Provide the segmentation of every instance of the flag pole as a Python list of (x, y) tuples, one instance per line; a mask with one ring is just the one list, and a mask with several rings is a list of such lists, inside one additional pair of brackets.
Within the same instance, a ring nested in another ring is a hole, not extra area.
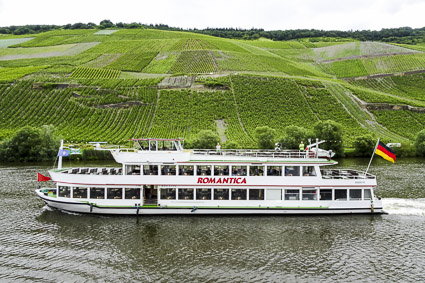
[(372, 161), (374, 156), (380, 140), (378, 137), (378, 139), (373, 152), (369, 163), (367, 168), (365, 172), (365, 176), (366, 176)]

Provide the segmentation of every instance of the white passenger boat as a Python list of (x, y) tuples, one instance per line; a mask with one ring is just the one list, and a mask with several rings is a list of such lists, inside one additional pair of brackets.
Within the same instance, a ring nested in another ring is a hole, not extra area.
[(129, 215), (200, 214), (325, 214), (384, 213), (381, 200), (375, 196), (376, 176), (367, 173), (349, 169), (325, 169), (338, 163), (330, 159), (329, 153), (316, 147), (303, 151), (228, 150), (184, 150), (180, 139), (133, 139), (139, 148), (133, 150), (123, 149), (111, 149), (115, 161), (123, 165), (118, 168), (60, 168), (49, 171), (51, 178), (56, 184), (56, 188), (40, 188), (35, 191), (48, 206), (62, 210), (81, 213)]

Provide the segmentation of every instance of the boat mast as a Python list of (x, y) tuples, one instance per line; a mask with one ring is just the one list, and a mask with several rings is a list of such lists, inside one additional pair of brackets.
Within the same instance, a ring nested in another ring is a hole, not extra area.
[(62, 169), (62, 156), (63, 144), (63, 140), (61, 140), (61, 142), (59, 150), (58, 165), (58, 169)]

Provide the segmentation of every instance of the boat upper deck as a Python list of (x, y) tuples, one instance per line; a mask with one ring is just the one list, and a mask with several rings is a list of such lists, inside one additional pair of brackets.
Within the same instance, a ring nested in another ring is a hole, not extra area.
[[(188, 152), (193, 155), (216, 156), (221, 156), (250, 157), (259, 158), (257, 157), (289, 159), (298, 158), (325, 158), (329, 160), (332, 156), (331, 152), (323, 150), (317, 148), (313, 148), (310, 150), (301, 151), (297, 150), (282, 150), (238, 149), (223, 149), (219, 148), (215, 149), (190, 149), (184, 150), (180, 139), (133, 139), (138, 148), (137, 153), (149, 153), (153, 154), (158, 153), (177, 153)], [(120, 149), (119, 152), (132, 151), (132, 149)]]

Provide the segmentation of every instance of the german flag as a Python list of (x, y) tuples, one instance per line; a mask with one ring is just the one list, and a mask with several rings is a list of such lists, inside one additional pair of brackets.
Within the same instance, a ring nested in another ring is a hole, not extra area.
[(394, 150), (389, 147), (388, 147), (383, 143), (380, 140), (379, 143), (376, 149), (375, 153), (378, 155), (379, 155), (385, 159), (394, 163), (396, 159), (395, 153)]

